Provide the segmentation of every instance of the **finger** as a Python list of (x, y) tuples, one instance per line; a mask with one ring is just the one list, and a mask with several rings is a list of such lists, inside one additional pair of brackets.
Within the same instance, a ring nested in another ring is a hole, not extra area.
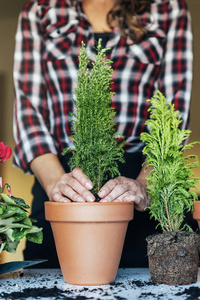
[(72, 178), (70, 178), (69, 185), (64, 185), (61, 190), (62, 194), (73, 201), (78, 202), (93, 202), (95, 199), (91, 192), (90, 192), (79, 183), (76, 179)]
[(93, 187), (93, 185), (91, 181), (86, 175), (85, 172), (84, 174), (80, 168), (74, 168), (72, 172), (72, 176), (78, 180), (82, 186), (84, 186), (86, 189), (91, 190)]
[(129, 191), (130, 192), (127, 192), (113, 200), (113, 202), (133, 202), (137, 201), (135, 202), (139, 201), (140, 203), (140, 200), (138, 196), (139, 195), (136, 195)]
[(117, 186), (119, 182), (119, 178), (117, 176), (117, 178), (109, 180), (100, 190), (98, 193), (98, 195), (100, 198), (104, 198)]
[[(87, 185), (87, 183), (90, 184), (87, 177), (82, 171), (80, 168), (75, 168), (71, 173), (65, 174), (63, 175), (62, 180), (62, 184), (60, 184), (60, 190), (62, 194), (69, 198), (73, 201), (80, 202), (94, 202), (95, 198), (92, 193), (88, 190)], [(86, 183), (84, 187), (84, 182)]]
[(149, 199), (147, 197), (143, 198), (145, 197), (141, 198), (138, 194), (138, 197), (142, 200), (138, 201), (135, 201), (135, 209), (139, 211), (144, 211), (146, 207), (147, 208), (149, 205)]
[(112, 202), (117, 199), (120, 199), (121, 196), (121, 200), (122, 202), (122, 197), (129, 189), (129, 185), (126, 183), (122, 184), (120, 184), (116, 185), (113, 189), (107, 196), (100, 200), (100, 202)]
[(66, 203), (71, 202), (71, 200), (61, 194), (57, 192), (53, 194), (52, 195), (50, 199), (50, 201), (57, 202), (65, 202)]
[(62, 203), (60, 202), (66, 203), (70, 203), (71, 201), (71, 200), (63, 196), (59, 195), (55, 195), (55, 197), (51, 200), (49, 201), (57, 202)]
[(125, 195), (122, 200), (124, 202), (134, 202), (134, 203), (139, 205), (142, 201), (142, 198), (137, 194), (132, 194), (128, 193), (128, 195)]
[[(142, 199), (139, 195), (134, 193), (134, 192), (129, 191), (125, 193), (113, 200), (113, 202), (135, 202), (136, 204), (140, 204), (142, 200)], [(104, 202), (103, 200), (102, 202)]]

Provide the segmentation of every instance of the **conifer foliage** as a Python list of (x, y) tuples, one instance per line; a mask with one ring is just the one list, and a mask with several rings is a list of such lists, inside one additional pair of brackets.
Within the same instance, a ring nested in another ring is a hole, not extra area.
[(143, 154), (147, 157), (146, 164), (154, 168), (147, 177), (147, 188), (151, 199), (150, 210), (150, 215), (158, 221), (163, 231), (178, 231), (184, 229), (192, 230), (187, 224), (183, 227), (183, 223), (185, 212), (193, 210), (193, 201), (197, 199), (197, 194), (190, 189), (192, 188), (196, 188), (196, 184), (199, 179), (195, 178), (193, 174), (193, 169), (200, 166), (199, 165), (197, 157), (193, 155), (184, 156), (184, 151), (191, 148), (196, 142), (190, 143), (184, 146), (184, 141), (186, 141), (190, 134), (190, 130), (181, 130), (179, 125), (182, 121), (178, 110), (176, 111), (173, 104), (165, 98), (161, 92), (157, 91), (153, 97), (148, 101), (152, 104), (149, 108), (150, 118), (145, 122), (149, 129), (149, 133), (145, 132), (141, 134), (141, 140), (146, 144), (143, 150)]
[(96, 194), (107, 180), (116, 176), (120, 175), (118, 167), (118, 162), (124, 162), (123, 153), (123, 143), (118, 143), (117, 139), (119, 136), (115, 129), (115, 124), (113, 121), (115, 114), (114, 110), (111, 106), (111, 103), (113, 94), (111, 90), (112, 75), (113, 71), (110, 60), (105, 58), (107, 49), (102, 48), (100, 39), (97, 46), (97, 54), (90, 70), (89, 66), (90, 60), (87, 54), (87, 49), (82, 41), (82, 45), (79, 56), (79, 66), (77, 83), (77, 87), (75, 90), (75, 99), (73, 99), (76, 108), (76, 112), (72, 114), (74, 118), (73, 129), (73, 139), (75, 149), (66, 149), (64, 152), (74, 151), (70, 160), (70, 166), (71, 170), (76, 167), (80, 167), (83, 171), (93, 183), (94, 188), (92, 192)]

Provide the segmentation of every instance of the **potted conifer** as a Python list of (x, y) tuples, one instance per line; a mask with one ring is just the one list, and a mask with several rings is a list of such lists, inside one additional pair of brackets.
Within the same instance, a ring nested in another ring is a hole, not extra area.
[(158, 283), (163, 283), (172, 285), (181, 284), (188, 284), (196, 282), (198, 270), (200, 242), (200, 237), (193, 231), (188, 224), (184, 224), (185, 213), (193, 211), (193, 203), (197, 198), (197, 194), (190, 189), (195, 187), (198, 180), (193, 174), (193, 168), (199, 167), (197, 156), (184, 156), (184, 151), (192, 147), (196, 143), (192, 143), (184, 145), (190, 134), (190, 130), (181, 130), (179, 126), (181, 122), (181, 117), (175, 109), (173, 104), (164, 97), (158, 90), (153, 97), (149, 101), (151, 105), (149, 109), (150, 117), (146, 122), (150, 132), (141, 133), (141, 140), (146, 144), (142, 153), (147, 156), (146, 163), (152, 170), (147, 178), (147, 187), (151, 203), (149, 209), (151, 217), (155, 218), (162, 229), (163, 233), (147, 237), (147, 250), (149, 262), (149, 268), (152, 281)]
[[(45, 202), (45, 211), (46, 219), (50, 220), (60, 264), (65, 281), (72, 284), (89, 285), (105, 284), (114, 281), (116, 276), (120, 260), (128, 223), (133, 217), (133, 203), (102, 203), (97, 200), (93, 203), (67, 203)], [(111, 102), (113, 94), (110, 89), (112, 72), (111, 61), (105, 58), (106, 49), (101, 48), (101, 39), (97, 47), (97, 54), (90, 70), (88, 66), (90, 60), (83, 42), (79, 57), (79, 66), (77, 84), (74, 101), (76, 109), (74, 115), (73, 133), (74, 149), (66, 149), (66, 152), (72, 151), (72, 157), (70, 163), (71, 170), (76, 167), (80, 167), (92, 182), (94, 187), (92, 191), (95, 196), (105, 182), (109, 179), (119, 175), (118, 162), (123, 162), (123, 144), (118, 142), (118, 134), (115, 132), (113, 119), (115, 114), (111, 106)]]

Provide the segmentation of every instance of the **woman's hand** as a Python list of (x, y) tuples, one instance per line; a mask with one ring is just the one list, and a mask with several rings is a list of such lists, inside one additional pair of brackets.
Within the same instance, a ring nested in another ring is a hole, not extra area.
[(80, 202), (91, 202), (95, 200), (95, 198), (90, 191), (93, 187), (92, 183), (82, 171), (80, 168), (75, 168), (71, 173), (66, 173), (61, 164), (57, 156), (51, 153), (48, 153), (37, 157), (30, 163), (30, 167), (33, 172), (43, 187), (50, 201), (65, 202), (69, 202), (73, 201)]
[(95, 198), (91, 192), (90, 191), (93, 187), (92, 183), (82, 171), (80, 168), (75, 168), (72, 172), (63, 174), (59, 181), (58, 181), (50, 192), (49, 198), (51, 201), (62, 202), (69, 202), (73, 201), (78, 202), (94, 202)]
[(135, 209), (142, 211), (150, 204), (150, 200), (148, 197), (146, 190), (146, 180), (140, 179), (134, 180), (129, 178), (123, 177), (117, 177), (117, 178), (109, 180), (101, 189), (97, 195), (101, 198), (100, 202), (134, 202), (135, 204)]
[[(48, 153), (35, 158), (30, 165), (31, 169), (43, 187), (47, 194), (50, 201), (63, 202), (69, 202), (73, 201), (78, 202), (94, 202), (95, 198), (91, 191), (93, 185), (90, 179), (84, 174), (80, 168), (75, 168), (71, 173), (65, 173), (64, 170), (55, 154)], [(100, 202), (125, 201), (135, 201), (135, 209), (142, 211), (145, 207), (149, 205), (150, 201), (148, 198), (145, 187), (146, 187), (146, 175), (149, 173), (150, 169), (145, 172), (143, 167), (136, 181), (125, 177), (118, 177), (107, 182), (101, 189), (98, 194), (101, 199)]]

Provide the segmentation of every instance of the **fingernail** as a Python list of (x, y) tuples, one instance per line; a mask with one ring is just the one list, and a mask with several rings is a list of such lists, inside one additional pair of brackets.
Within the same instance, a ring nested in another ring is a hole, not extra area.
[(109, 202), (105, 199), (101, 199), (100, 202)]
[(78, 197), (77, 200), (77, 202), (85, 202), (83, 198), (82, 197)]
[(86, 198), (88, 202), (94, 202), (95, 199), (91, 196), (87, 196)]
[(106, 191), (104, 190), (100, 190), (99, 193), (98, 193), (101, 198), (102, 198), (106, 195)]
[(93, 188), (93, 184), (92, 186), (91, 182), (86, 182), (85, 186), (86, 186), (87, 189), (92, 189)]

